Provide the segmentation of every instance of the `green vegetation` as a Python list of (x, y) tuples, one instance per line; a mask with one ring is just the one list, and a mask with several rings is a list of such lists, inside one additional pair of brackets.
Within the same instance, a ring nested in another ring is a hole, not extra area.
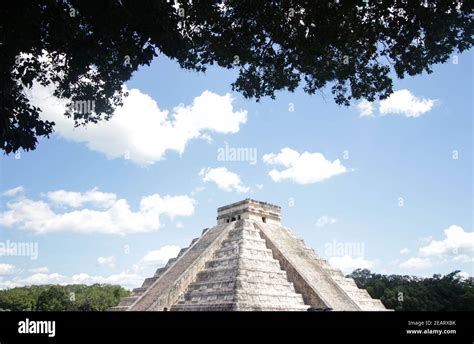
[(387, 308), (397, 311), (474, 311), (474, 283), (472, 278), (464, 279), (459, 275), (459, 271), (455, 271), (444, 276), (437, 274), (430, 278), (425, 278), (413, 276), (389, 275), (384, 275), (373, 273), (366, 269), (358, 269), (347, 276), (354, 278), (358, 287), (367, 289), (368, 293), (374, 298), (380, 299)]
[[(366, 269), (358, 269), (347, 276), (354, 278), (358, 287), (366, 289), (371, 296), (381, 300), (387, 308), (397, 311), (474, 311), (474, 283), (472, 278), (462, 279), (458, 270), (444, 276), (437, 274), (430, 278), (426, 278), (404, 275), (385, 275), (373, 273)], [(128, 296), (129, 292), (120, 286), (95, 284), (90, 286), (82, 285), (48, 285), (21, 287), (0, 291), (0, 310), (23, 311), (33, 310), (40, 311), (104, 311), (110, 307), (117, 305), (122, 297)]]
[(100, 284), (95, 284), (90, 286), (82, 285), (67, 285), (63, 286), (57, 285), (48, 285), (21, 287), (0, 291), (0, 310), (23, 311), (103, 311), (110, 307), (117, 305), (122, 297), (128, 296), (130, 293), (120, 286)]
[[(278, 91), (293, 91), (300, 86), (308, 94), (321, 93), (328, 87), (337, 104), (349, 105), (353, 100), (385, 98), (392, 93), (393, 73), (399, 78), (432, 72), (435, 64), (447, 62), (453, 53), (458, 54), (473, 47), (473, 1), (357, 1), (309, 1), (305, 0), (277, 1), (225, 0), (225, 4), (215, 1), (180, 1), (177, 9), (173, 1), (81, 1), (77, 0), (47, 1), (16, 0), (3, 2), (0, 11), (2, 18), (0, 69), (0, 147), (7, 154), (20, 150), (35, 150), (39, 137), (49, 137), (53, 132), (55, 123), (40, 117), (41, 109), (30, 104), (26, 94), (35, 82), (54, 89), (54, 95), (70, 104), (65, 115), (74, 119), (77, 126), (109, 119), (126, 94), (121, 86), (142, 66), (149, 65), (156, 56), (163, 55), (177, 62), (183, 69), (202, 72), (212, 65), (234, 70), (237, 76), (231, 88), (249, 98), (275, 97)], [(77, 111), (77, 105), (85, 101), (94, 101), (94, 111)], [(157, 82), (167, 83), (156, 74)]]

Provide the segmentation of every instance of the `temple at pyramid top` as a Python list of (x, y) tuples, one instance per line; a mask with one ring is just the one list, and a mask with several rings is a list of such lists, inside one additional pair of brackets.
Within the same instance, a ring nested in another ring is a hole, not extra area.
[(218, 216), (217, 217), (217, 223), (220, 224), (228, 223), (239, 220), (244, 219), (267, 223), (280, 223), (280, 217), (281, 207), (265, 202), (250, 199), (246, 199), (226, 206), (221, 207), (217, 209)]
[(301, 240), (295, 237), (289, 229), (280, 224), (280, 207), (275, 205), (250, 199), (245, 200), (218, 208), (216, 226), (204, 229), (200, 237), (193, 239), (189, 246), (181, 249), (177, 257), (170, 259), (164, 267), (159, 267), (153, 276), (146, 278), (141, 286), (134, 289), (131, 295), (121, 300), (118, 306), (111, 309), (121, 311), (304, 311), (311, 309), (342, 311), (379, 311), (386, 310), (380, 300), (372, 299), (366, 290), (358, 288), (353, 279), (345, 277), (341, 271), (330, 266), (327, 261), (319, 256)]

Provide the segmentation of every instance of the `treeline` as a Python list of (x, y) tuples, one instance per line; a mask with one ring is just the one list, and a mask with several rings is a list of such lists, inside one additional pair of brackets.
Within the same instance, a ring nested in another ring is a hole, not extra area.
[(373, 273), (366, 269), (357, 269), (348, 276), (354, 279), (358, 287), (366, 289), (370, 295), (374, 298), (380, 299), (387, 308), (397, 311), (474, 311), (474, 283), (472, 278), (464, 279), (459, 275), (459, 271), (455, 271), (444, 276), (437, 274), (430, 278), (426, 278), (404, 275), (385, 275)]
[[(385, 275), (373, 273), (366, 269), (358, 269), (347, 276), (354, 278), (358, 287), (366, 289), (373, 298), (380, 299), (387, 308), (397, 311), (474, 311), (474, 283), (472, 278), (463, 279), (460, 275), (458, 270), (444, 276), (437, 274), (430, 278), (426, 278), (404, 275)], [(95, 284), (90, 286), (82, 285), (45, 285), (14, 288), (0, 291), (0, 310), (21, 311), (104, 311), (113, 306), (117, 305), (122, 297), (128, 296), (129, 292), (120, 286), (101, 284)]]
[(8, 311), (104, 311), (110, 307), (117, 305), (122, 297), (128, 296), (129, 292), (120, 286), (103, 284), (85, 285), (78, 284), (76, 285), (43, 285), (23, 287), (19, 287), (0, 291), (0, 310)]

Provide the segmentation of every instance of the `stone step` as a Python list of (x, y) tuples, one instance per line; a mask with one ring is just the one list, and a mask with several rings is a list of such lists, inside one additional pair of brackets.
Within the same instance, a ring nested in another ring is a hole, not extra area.
[(349, 278), (345, 277), (345, 281), (347, 285), (350, 285), (358, 288), (358, 287), (354, 279), (353, 278)]
[(345, 278), (339, 277), (334, 279), (341, 287), (359, 306), (363, 310), (386, 310), (385, 308), (378, 299), (372, 299), (369, 293), (364, 289), (358, 288), (355, 282), (352, 278)]
[(205, 305), (195, 304), (179, 304), (172, 307), (171, 311), (306, 311), (309, 307), (305, 305), (302, 306), (298, 305), (294, 305), (290, 307), (285, 305), (258, 305), (243, 303), (236, 304), (235, 302), (223, 302), (221, 303), (206, 303)]
[(343, 285), (348, 285), (352, 286), (357, 287), (356, 283), (355, 282), (352, 278), (350, 278), (343, 276), (337, 276), (336, 275), (332, 276), (332, 278), (339, 283)]
[(236, 291), (234, 290), (251, 291), (257, 293), (264, 293), (268, 292), (275, 293), (296, 293), (293, 286), (290, 282), (283, 283), (261, 282), (263, 281), (250, 282), (243, 280), (228, 280), (226, 281), (222, 281), (196, 282), (191, 284), (188, 289), (188, 292), (201, 291), (217, 291), (215, 290), (224, 291)]
[(165, 266), (165, 269), (167, 269), (176, 262), (177, 258), (177, 257), (173, 258), (170, 258)]
[(246, 292), (242, 293), (236, 293), (236, 302), (250, 302), (256, 304), (269, 304), (273, 305), (277, 304), (284, 305), (304, 305), (303, 299), (301, 295), (293, 293), (284, 294), (272, 293), (252, 293)]
[(142, 285), (142, 288), (148, 289), (158, 278), (159, 277), (150, 277), (145, 279)]
[(190, 304), (181, 302), (171, 307), (171, 311), (190, 311), (194, 312), (199, 311), (234, 311), (236, 306), (235, 302), (221, 302), (217, 303), (195, 304)]
[(259, 290), (254, 291), (216, 290), (210, 291), (193, 291), (186, 293), (184, 298), (186, 302), (204, 303), (221, 301), (225, 302), (236, 301), (250, 302), (260, 304), (268, 303), (269, 304), (303, 305), (304, 303), (301, 295), (293, 293), (285, 293), (274, 291), (267, 291), (263, 292)]
[(343, 277), (345, 277), (345, 276), (339, 268), (333, 267), (329, 265), (329, 264), (328, 262), (329, 267), (325, 269), (329, 272), (332, 273), (339, 275)]
[(166, 270), (166, 268), (158, 268), (155, 272), (153, 277), (158, 277), (162, 275)]
[(387, 310), (381, 301), (377, 299), (371, 299), (369, 300), (365, 300), (357, 301), (358, 304), (363, 311), (387, 311)]
[(266, 249), (266, 244), (264, 239), (252, 237), (253, 238), (240, 238), (226, 239), (223, 243), (222, 247), (233, 247), (239, 245), (243, 243), (250, 247), (265, 247)]
[(185, 252), (190, 248), (188, 247), (184, 247), (186, 248), (181, 248), (178, 254), (177, 258), (178, 258)]
[(211, 268), (224, 267), (237, 267), (239, 258), (236, 254), (235, 256), (231, 257), (216, 258), (209, 261), (205, 263), (205, 269)]
[(336, 283), (344, 289), (351, 290), (366, 290), (364, 289), (360, 289), (352, 278), (348, 278), (339, 276), (332, 276), (332, 277)]
[(129, 307), (127, 306), (115, 306), (110, 308), (106, 311), (127, 311)]
[(240, 302), (237, 308), (238, 311), (258, 311), (281, 312), (285, 312), (294, 311), (305, 312), (308, 310), (309, 306), (303, 304), (301, 305), (297, 305), (275, 304), (263, 304), (257, 305)]
[(220, 280), (222, 279), (235, 278), (235, 277), (237, 273), (237, 267), (235, 266), (233, 267), (226, 267), (206, 268), (204, 269), (197, 274), (197, 278), (196, 280), (202, 281), (206, 281), (212, 279)]
[(272, 252), (265, 245), (264, 243), (258, 243), (252, 242), (250, 243), (244, 240), (245, 241), (235, 241), (234, 243), (223, 246), (215, 252), (222, 252), (227, 250), (240, 249), (257, 250), (261, 251)]
[(237, 279), (236, 284), (237, 288), (254, 291), (261, 290), (262, 292), (269, 291), (281, 292), (290, 293), (295, 293), (295, 290), (293, 284), (287, 281), (281, 281), (278, 283), (271, 281), (263, 281), (265, 280), (257, 281), (251, 281), (244, 279)]
[(319, 255), (315, 250), (315, 249), (308, 247), (308, 249), (311, 255), (317, 259), (322, 259), (321, 255), (320, 257)]
[(225, 280), (217, 281), (206, 281), (194, 282), (189, 285), (188, 290), (189, 291), (210, 290), (233, 290), (236, 284), (235, 280), (229, 279)]
[(197, 281), (190, 284), (190, 287), (215, 284), (224, 283), (236, 282), (237, 281), (241, 283), (261, 284), (270, 285), (291, 285), (293, 284), (285, 279), (264, 280), (260, 278), (256, 278), (240, 276), (234, 278), (228, 278), (219, 280), (205, 281)]
[(280, 270), (280, 266), (278, 262), (272, 258), (268, 257), (255, 257), (247, 256), (242, 254), (242, 255), (231, 257), (216, 258), (209, 261), (205, 264), (205, 268), (228, 267), (236, 267), (249, 269), (258, 268), (264, 268), (270, 270)]
[(264, 258), (273, 259), (273, 255), (271, 250), (270, 250), (265, 247), (262, 248), (250, 247), (243, 245), (242, 246), (232, 247), (228, 247), (222, 248), (216, 251), (215, 256), (216, 259), (221, 258), (228, 258), (241, 256), (245, 257)]
[(130, 296), (122, 298), (118, 306), (125, 307), (127, 307), (133, 304), (138, 298), (138, 296)]
[(137, 296), (141, 295), (145, 290), (146, 292), (146, 288), (142, 288), (140, 287), (138, 288), (134, 288), (132, 291), (132, 295), (130, 296)]
[(244, 254), (240, 256), (239, 263), (239, 269), (265, 269), (277, 271), (282, 271), (280, 265), (278, 261), (270, 257), (248, 257)]
[(362, 300), (371, 299), (370, 295), (368, 293), (365, 289), (346, 289), (345, 291), (354, 299), (358, 300)]
[(202, 271), (198, 273), (197, 279), (200, 281), (207, 281), (211, 279), (215, 279), (217, 280), (229, 278), (235, 278), (236, 275), (239, 278), (251, 278), (278, 281), (282, 280), (287, 281), (287, 276), (285, 272), (281, 270), (267, 269), (244, 269), (246, 268), (239, 269), (235, 266), (236, 267), (225, 267), (207, 268)]
[(235, 301), (235, 292), (232, 290), (217, 290), (213, 291), (195, 291), (187, 292), (184, 296), (184, 303), (190, 302), (193, 303), (222, 302), (226, 302)]

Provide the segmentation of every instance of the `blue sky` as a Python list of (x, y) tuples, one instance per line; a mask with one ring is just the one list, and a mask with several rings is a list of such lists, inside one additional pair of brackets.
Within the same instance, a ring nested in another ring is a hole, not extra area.
[[(212, 67), (204, 74), (181, 70), (175, 62), (158, 57), (151, 66), (140, 69), (126, 85), (130, 92), (129, 103), (108, 123), (101, 123), (100, 128), (72, 129), (72, 124), (60, 116), (61, 105), (47, 94), (48, 90), (35, 85), (30, 98), (44, 109), (43, 117), (57, 121), (56, 133), (49, 139), (41, 139), (36, 151), (1, 157), (0, 204), (0, 288), (37, 283), (119, 283), (128, 288), (137, 286), (207, 227), (215, 225), (216, 208), (248, 197), (280, 205), (282, 209), (282, 222), (322, 256), (348, 273), (357, 267), (365, 267), (380, 273), (414, 274), (423, 276), (460, 270), (473, 276), (474, 253), (472, 173), (473, 55), (470, 51), (442, 65), (434, 65), (434, 73), (394, 81), (394, 94), (389, 100), (372, 104), (356, 102), (350, 107), (341, 107), (335, 104), (328, 89), (312, 97), (299, 89), (295, 93), (279, 92), (275, 100), (264, 99), (259, 103), (232, 92), (230, 85), (236, 76), (235, 72)], [(257, 154), (257, 161), (218, 159), (218, 152), (226, 146)], [(14, 243), (37, 248), (37, 255), (14, 253)]]

